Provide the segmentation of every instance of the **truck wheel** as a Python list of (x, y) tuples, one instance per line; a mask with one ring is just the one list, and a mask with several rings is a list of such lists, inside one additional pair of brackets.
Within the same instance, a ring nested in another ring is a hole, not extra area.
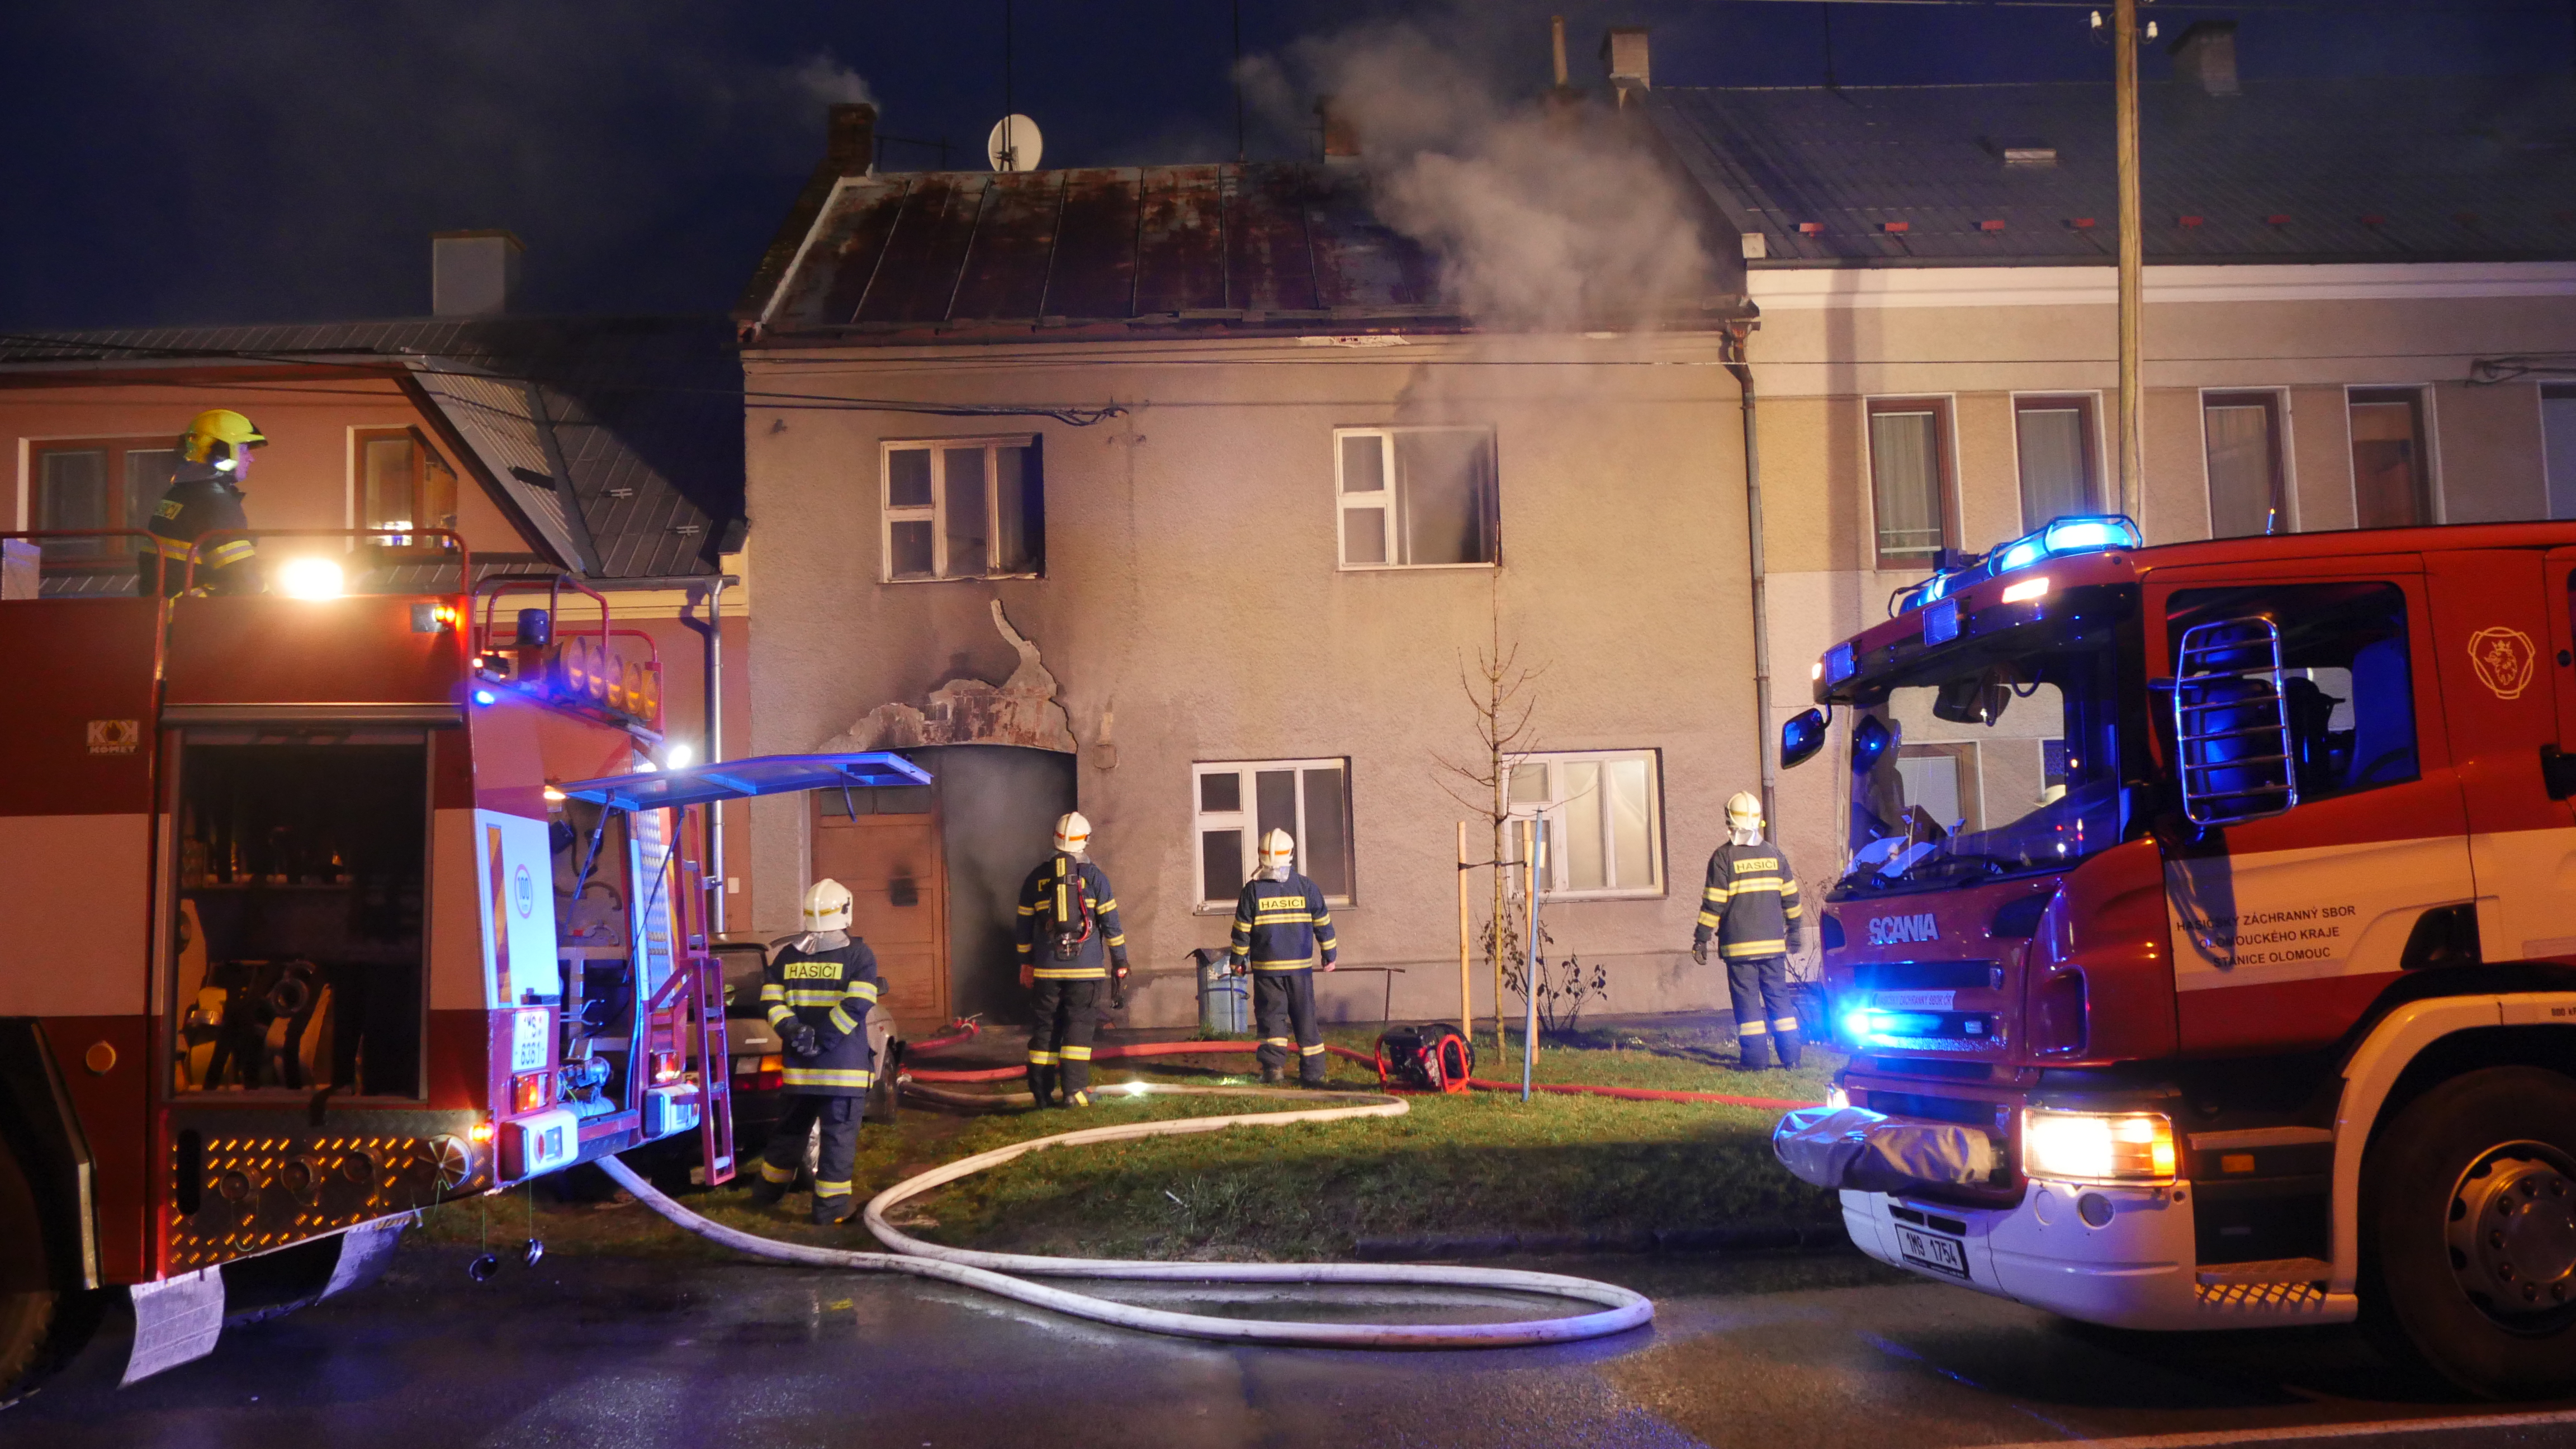
[(2365, 1324), (2383, 1346), (2394, 1347), (2470, 1393), (2497, 1399), (2553, 1398), (2576, 1391), (2576, 1080), (2539, 1068), (2499, 1066), (2444, 1082), (2403, 1110), (2371, 1149), (2365, 1167), (2361, 1227)]
[(79, 1290), (61, 1291), (52, 1279), (45, 1228), (33, 1189), (5, 1138), (0, 1138), (0, 1408), (27, 1394), (79, 1350), (96, 1324), (104, 1294)]

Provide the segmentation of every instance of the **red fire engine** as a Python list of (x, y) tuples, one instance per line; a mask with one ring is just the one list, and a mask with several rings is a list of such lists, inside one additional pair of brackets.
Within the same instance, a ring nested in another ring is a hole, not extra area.
[(712, 1183), (733, 1175), (721, 981), (705, 936), (707, 800), (819, 785), (923, 784), (921, 771), (889, 756), (828, 756), (664, 770), (660, 672), (646, 635), (611, 627), (605, 600), (568, 578), (474, 580), (461, 540), (417, 531), (380, 550), (346, 535), (254, 534), (264, 554), (290, 554), (274, 577), (304, 595), (113, 597), (55, 589), (42, 535), (15, 535), (0, 610), (0, 674), (12, 688), (0, 721), (0, 1235), (0, 1402), (76, 1348), (111, 1289), (131, 1294), (139, 1327), (128, 1378), (210, 1351), (233, 1296), (302, 1302), (367, 1279), (416, 1208), (487, 1192), (656, 1139), (694, 1133)]
[(1800, 1177), (1838, 1189), (1852, 1239), (1885, 1262), (2093, 1322), (2159, 1330), (2364, 1322), (2381, 1342), (2481, 1394), (2528, 1397), (2576, 1389), (2576, 757), (2576, 524), (2527, 524), (2342, 532), (2145, 547), (2126, 518), (2068, 518), (1942, 572), (1894, 600), (1890, 619), (1832, 648), (1815, 666), (1817, 708), (1783, 729), (1784, 764), (1833, 750), (1850, 769), (1848, 862), (1821, 912), (1826, 987), (1852, 1059), (1826, 1109), (1784, 1120), (1774, 1145)]

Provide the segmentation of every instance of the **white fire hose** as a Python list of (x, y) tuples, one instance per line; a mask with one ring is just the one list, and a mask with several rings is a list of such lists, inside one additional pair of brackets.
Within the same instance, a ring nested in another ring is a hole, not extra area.
[[(892, 1252), (863, 1252), (789, 1244), (717, 1224), (679, 1204), (614, 1157), (598, 1164), (625, 1189), (683, 1230), (752, 1256), (809, 1266), (903, 1273), (953, 1282), (1080, 1318), (1166, 1335), (1225, 1341), (1361, 1349), (1510, 1347), (1578, 1341), (1624, 1332), (1652, 1321), (1653, 1301), (1624, 1287), (1566, 1275), (1497, 1269), (1389, 1264), (1261, 1264), (1092, 1259), (981, 1252), (926, 1243), (890, 1226), (884, 1212), (905, 1200), (1032, 1152), (1050, 1148), (1259, 1126), (1405, 1114), (1403, 1099), (1371, 1093), (1348, 1106), (1113, 1124), (1042, 1137), (985, 1152), (906, 1179), (877, 1194), (864, 1208), (864, 1223)], [(1549, 1296), (1603, 1305), (1600, 1311), (1567, 1317), (1470, 1324), (1346, 1324), (1225, 1318), (1152, 1309), (1030, 1282), (1024, 1276), (1222, 1283), (1366, 1284), (1470, 1288)], [(1133, 1083), (1108, 1088), (1106, 1094), (1290, 1097), (1351, 1102), (1353, 1094)], [(981, 1095), (946, 1092), (907, 1082), (905, 1090), (942, 1102), (981, 1105), (1031, 1100), (1024, 1094)]]

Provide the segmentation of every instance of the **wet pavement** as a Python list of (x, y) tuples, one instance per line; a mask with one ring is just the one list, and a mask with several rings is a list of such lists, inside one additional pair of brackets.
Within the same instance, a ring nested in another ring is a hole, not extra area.
[[(2153, 1435), (2268, 1438), (2304, 1427), (2497, 1415), (2393, 1376), (2345, 1329), (2230, 1336), (2143, 1336), (2087, 1329), (1968, 1292), (1909, 1282), (1765, 1292), (1790, 1274), (1814, 1283), (1820, 1264), (1606, 1257), (1527, 1264), (1623, 1282), (1657, 1296), (1658, 1322), (1617, 1339), (1553, 1349), (1381, 1354), (1208, 1346), (1091, 1326), (935, 1283), (787, 1268), (559, 1257), (476, 1286), (459, 1250), (407, 1249), (382, 1284), (272, 1322), (230, 1330), (214, 1356), (120, 1392), (123, 1333), (112, 1325), (63, 1379), (0, 1418), (0, 1446), (408, 1447), (413, 1446), (934, 1446), (1537, 1445), (1904, 1449)], [(2576, 1445), (2576, 1411), (2535, 1420), (2523, 1409), (2515, 1423), (2336, 1435), (2337, 1446)], [(1528, 1303), (1416, 1291), (1354, 1290), (1333, 1311), (1379, 1321), (1521, 1316)], [(1212, 1311), (1292, 1316), (1268, 1290), (1189, 1295), (1112, 1286), (1117, 1297)], [(1857, 1262), (1821, 1271), (1855, 1281), (1870, 1276)]]

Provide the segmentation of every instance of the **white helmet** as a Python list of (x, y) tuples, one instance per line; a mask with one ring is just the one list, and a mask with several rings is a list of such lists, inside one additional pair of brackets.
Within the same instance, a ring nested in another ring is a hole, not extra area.
[(1292, 867), (1295, 854), (1295, 840), (1285, 829), (1273, 828), (1263, 837), (1259, 846), (1259, 863), (1264, 870), (1276, 870)]
[(802, 918), (806, 932), (845, 931), (852, 921), (852, 893), (836, 880), (825, 878), (815, 882), (804, 894), (802, 902)]
[(1086, 853), (1092, 827), (1085, 816), (1077, 811), (1064, 814), (1055, 825), (1054, 847), (1057, 851), (1070, 854)]
[(1760, 799), (1749, 792), (1738, 791), (1726, 803), (1725, 811), (1730, 832), (1740, 835), (1757, 835), (1765, 823)]

